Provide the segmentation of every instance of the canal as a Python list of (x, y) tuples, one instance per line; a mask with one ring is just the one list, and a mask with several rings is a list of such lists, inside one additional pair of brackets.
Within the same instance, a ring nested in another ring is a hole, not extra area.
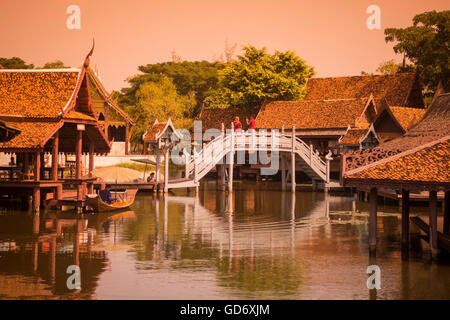
[[(379, 202), (380, 214), (377, 228), (378, 242), (376, 259), (369, 259), (368, 248), (367, 202), (356, 202), (353, 197), (343, 194), (301, 191), (295, 193), (276, 191), (281, 188), (274, 182), (236, 181), (232, 195), (217, 190), (216, 181), (206, 181), (202, 185), (198, 196), (181, 191), (170, 195), (138, 194), (131, 210), (114, 214), (80, 215), (70, 212), (43, 212), (37, 217), (29, 213), (5, 209), (0, 212), (0, 299), (446, 299), (450, 299), (450, 261), (445, 256), (431, 263), (428, 245), (416, 236), (412, 227), (411, 251), (407, 260), (402, 259), (400, 247), (400, 219), (398, 207)], [(377, 264), (381, 271), (381, 289), (376, 292), (367, 288), (367, 266)], [(81, 289), (68, 289), (69, 265), (80, 265)], [(411, 212), (426, 215), (426, 207)]]

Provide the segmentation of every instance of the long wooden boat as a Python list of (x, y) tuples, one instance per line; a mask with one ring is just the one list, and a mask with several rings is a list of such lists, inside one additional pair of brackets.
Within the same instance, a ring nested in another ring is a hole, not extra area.
[[(411, 221), (424, 232), (425, 232), (426, 236), (424, 237), (426, 241), (429, 241), (429, 234), (430, 230), (429, 229), (429, 225), (425, 222), (419, 217), (415, 216), (410, 218)], [(437, 233), (438, 237), (438, 247), (450, 253), (450, 236), (444, 234), (438, 231)]]
[(108, 204), (103, 201), (98, 195), (87, 195), (86, 204), (88, 206), (95, 212), (107, 212), (111, 211), (122, 210), (130, 207), (134, 202), (135, 196), (137, 192), (137, 189), (129, 189), (124, 192), (112, 192), (112, 198), (116, 200), (112, 204)]

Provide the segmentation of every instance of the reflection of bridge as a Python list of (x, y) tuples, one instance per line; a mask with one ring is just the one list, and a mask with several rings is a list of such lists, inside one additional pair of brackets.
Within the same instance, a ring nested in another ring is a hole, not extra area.
[(230, 192), (232, 190), (234, 158), (236, 152), (238, 164), (245, 163), (245, 152), (249, 152), (249, 162), (256, 164), (259, 154), (259, 161), (271, 165), (260, 170), (266, 170), (266, 174), (275, 174), (281, 164), (282, 184), (283, 191), (288, 185), (295, 192), (295, 174), (296, 166), (301, 168), (313, 181), (320, 181), (329, 182), (329, 160), (323, 161), (313, 148), (294, 135), (287, 135), (274, 130), (270, 135), (264, 131), (256, 133), (246, 133), (224, 132), (223, 129), (221, 134), (205, 145), (197, 154), (194, 150), (194, 156), (185, 155), (185, 179), (169, 180), (164, 186), (165, 191), (173, 188), (198, 187), (201, 179), (217, 165), (220, 165), (222, 188), (227, 187)]

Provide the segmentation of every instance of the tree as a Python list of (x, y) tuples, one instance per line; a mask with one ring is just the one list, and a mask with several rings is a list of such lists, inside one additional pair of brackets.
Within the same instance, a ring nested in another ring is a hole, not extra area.
[(396, 42), (393, 48), (396, 53), (403, 53), (416, 67), (422, 82), (426, 89), (426, 94), (431, 94), (436, 88), (440, 80), (445, 86), (450, 76), (449, 67), (449, 51), (450, 29), (450, 10), (440, 12), (432, 11), (419, 14), (413, 17), (413, 26), (405, 28), (389, 28), (385, 29), (385, 42)]
[(378, 72), (382, 74), (393, 74), (405, 72), (414, 72), (415, 69), (413, 65), (407, 64), (405, 62), (396, 64), (393, 59), (386, 61), (379, 64), (379, 67), (375, 70)]
[(23, 60), (21, 58), (15, 57), (11, 57), (13, 58), (0, 58), (0, 64), (3, 68), (8, 69), (33, 69), (34, 67), (34, 65), (32, 64), (28, 64)]
[(132, 87), (122, 89), (122, 95), (119, 99), (119, 104), (124, 105), (133, 105), (136, 101), (136, 93), (142, 84), (152, 82), (159, 82), (164, 77), (171, 77), (179, 95), (193, 95), (196, 101), (196, 106), (193, 110), (194, 115), (198, 113), (205, 97), (209, 95), (211, 91), (217, 89), (218, 85), (218, 70), (223, 69), (223, 64), (217, 63), (213, 63), (206, 61), (200, 61), (192, 62), (184, 61), (182, 62), (169, 62), (145, 65), (138, 68), (143, 74), (136, 75), (128, 79)]
[(177, 128), (184, 128), (189, 129), (192, 125), (191, 114), (196, 102), (193, 96), (181, 95), (177, 92), (177, 88), (169, 77), (165, 76), (157, 81), (142, 83), (136, 93), (136, 104), (124, 108), (134, 120), (136, 124), (133, 130), (131, 141), (136, 145), (141, 143), (144, 132), (150, 129), (156, 119), (160, 121), (165, 121), (170, 117)]
[(272, 55), (267, 53), (265, 48), (259, 49), (252, 46), (243, 47), (244, 55), (238, 56), (238, 60), (232, 63), (226, 64), (224, 68), (219, 71), (219, 88), (204, 102), (212, 107), (222, 106), (234, 106), (243, 108), (250, 110), (264, 102), (279, 100), (296, 100), (304, 96), (306, 79), (314, 75), (314, 69), (306, 64), (306, 62), (290, 51), (282, 52), (277, 51)]
[(64, 64), (61, 60), (57, 60), (53, 62), (49, 62), (45, 63), (42, 69), (54, 69), (71, 68), (69, 67), (64, 65)]

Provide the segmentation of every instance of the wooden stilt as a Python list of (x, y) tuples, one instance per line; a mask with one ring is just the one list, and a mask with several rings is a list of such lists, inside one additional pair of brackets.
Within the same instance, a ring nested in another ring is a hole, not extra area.
[(40, 175), (41, 159), (39, 151), (34, 154), (34, 180), (36, 181), (40, 181)]
[(377, 189), (373, 187), (370, 191), (370, 203), (369, 224), (369, 248), (371, 252), (375, 252), (376, 250), (376, 241), (377, 219)]
[(54, 136), (52, 152), (52, 177), (51, 177), (53, 181), (57, 181), (58, 179), (58, 158), (59, 138), (59, 132), (56, 132), (55, 136)]
[(409, 191), (404, 189), (402, 189), (402, 201), (401, 199), (402, 207), (402, 240), (401, 245), (402, 243), (402, 248), (407, 249), (409, 246)]
[(91, 177), (93, 176), (92, 172), (94, 169), (94, 144), (93, 140), (90, 140), (89, 143), (89, 176)]
[(160, 172), (160, 150), (158, 146), (156, 146), (156, 169), (155, 178), (155, 182), (158, 183), (160, 179), (159, 180)]
[(221, 190), (224, 191), (226, 186), (226, 169), (225, 164), (221, 164), (220, 166), (221, 170)]
[(433, 254), (437, 251), (438, 247), (437, 228), (437, 191), (434, 190), (429, 192), (429, 217), (430, 221), (429, 225), (430, 229), (430, 244), (431, 250)]
[(37, 187), (33, 189), (33, 212), (39, 212), (40, 208), (40, 189), (41, 188)]
[(443, 233), (447, 235), (450, 235), (450, 191), (446, 191), (445, 193), (444, 204), (444, 208), (443, 227)]
[(76, 146), (76, 179), (81, 179), (81, 170), (82, 166), (81, 162), (82, 150), (82, 133), (83, 133), (80, 129), (77, 133)]

